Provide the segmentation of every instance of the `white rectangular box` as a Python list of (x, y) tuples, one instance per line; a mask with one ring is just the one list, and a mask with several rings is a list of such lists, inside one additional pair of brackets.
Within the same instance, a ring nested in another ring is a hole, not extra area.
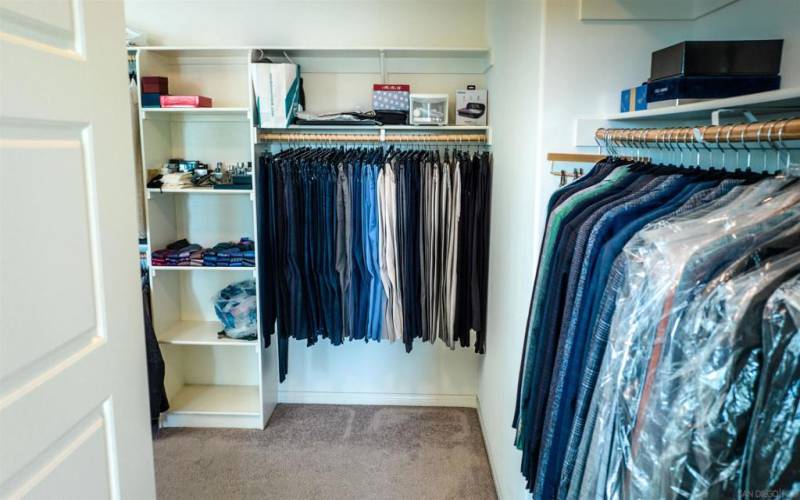
[(299, 100), (299, 86), (300, 70), (298, 65), (290, 64), (257, 63), (252, 65), (251, 77), (255, 94), (255, 103), (257, 122), (257, 126), (265, 128), (284, 128), (291, 124), (295, 114)]
[(471, 86), (464, 90), (456, 90), (456, 125), (487, 125), (488, 107), (488, 93), (486, 89), (476, 89)]

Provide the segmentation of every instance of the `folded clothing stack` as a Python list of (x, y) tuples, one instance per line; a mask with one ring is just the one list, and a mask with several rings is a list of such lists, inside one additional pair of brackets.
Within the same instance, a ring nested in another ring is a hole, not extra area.
[(192, 174), (188, 172), (177, 172), (173, 173), (169, 173), (162, 176), (161, 180), (162, 184), (161, 189), (181, 189), (193, 187), (192, 178)]
[(167, 249), (157, 250), (152, 252), (151, 261), (152, 266), (167, 266), (167, 255), (172, 251)]
[(255, 266), (255, 260), (254, 243), (249, 238), (241, 238), (239, 242), (233, 247), (223, 251), (221, 255), (229, 257), (229, 266), (234, 267), (251, 266)]
[(180, 249), (177, 253), (178, 261), (177, 266), (189, 266), (191, 262), (191, 255), (196, 252), (202, 252), (202, 246), (195, 244), (190, 244)]
[(220, 243), (209, 249), (204, 252), (203, 261), (203, 265), (207, 267), (228, 267), (228, 259), (223, 259), (220, 254), (235, 244), (230, 242), (223, 242), (225, 243)]
[(254, 242), (248, 238), (242, 237), (238, 243), (230, 242), (222, 242), (207, 250), (204, 254), (203, 265), (214, 267), (251, 267), (255, 266), (255, 261)]
[(190, 245), (191, 245), (185, 238), (171, 243), (164, 249), (153, 251), (151, 258), (153, 266), (168, 266), (177, 265), (178, 259), (178, 254), (180, 250)]
[(255, 267), (255, 246), (253, 241), (247, 238), (242, 238), (239, 243), (239, 248), (242, 252), (242, 266)]
[(203, 249), (193, 251), (190, 255), (190, 266), (197, 267), (202, 267), (203, 265), (204, 253)]
[(253, 241), (243, 236), (239, 242), (222, 242), (209, 249), (205, 249), (199, 245), (190, 243), (185, 238), (169, 244), (165, 249), (156, 250), (152, 252), (152, 266), (228, 267), (255, 267), (255, 249)]
[(231, 267), (241, 267), (241, 252), (235, 244), (221, 248), (217, 253), (218, 261), (218, 266)]
[(206, 251), (205, 259), (203, 260), (203, 264), (219, 267), (229, 267), (231, 262), (230, 249), (236, 247), (236, 243), (227, 241), (222, 243), (218, 243), (212, 248)]

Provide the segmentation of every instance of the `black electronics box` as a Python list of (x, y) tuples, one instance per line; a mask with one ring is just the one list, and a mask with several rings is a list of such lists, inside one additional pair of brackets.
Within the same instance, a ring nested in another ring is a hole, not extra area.
[(674, 99), (716, 99), (780, 89), (780, 76), (752, 76), (748, 77), (736, 76), (727, 77), (723, 76), (699, 77), (680, 76), (672, 78), (667, 78), (647, 83), (647, 102), (650, 103)]
[(685, 41), (652, 53), (650, 82), (676, 76), (774, 76), (780, 73), (783, 39), (768, 40), (726, 41)]

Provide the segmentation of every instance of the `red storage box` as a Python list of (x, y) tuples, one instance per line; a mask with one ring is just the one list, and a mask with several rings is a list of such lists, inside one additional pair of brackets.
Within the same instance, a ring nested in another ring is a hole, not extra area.
[(160, 98), (161, 108), (178, 107), (212, 107), (212, 98), (201, 96), (174, 96), (162, 95)]
[(141, 79), (141, 93), (168, 94), (168, 77), (150, 76), (143, 76)]

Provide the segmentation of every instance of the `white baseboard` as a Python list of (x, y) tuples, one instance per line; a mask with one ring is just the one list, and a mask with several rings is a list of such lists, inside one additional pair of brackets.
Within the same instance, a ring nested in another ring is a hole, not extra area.
[(480, 399), (476, 394), (476, 407), (483, 438), (485, 448), (487, 453), (488, 459), (497, 497), (500, 500), (504, 499), (502, 492), (501, 486), (498, 480), (499, 477), (496, 462), (486, 431), (486, 426), (482, 411), (481, 410)]
[(425, 394), (401, 394), (379, 393), (335, 392), (283, 391), (278, 390), (278, 403), (316, 404), (387, 405), (412, 406), (466, 407), (477, 408), (477, 395)]

